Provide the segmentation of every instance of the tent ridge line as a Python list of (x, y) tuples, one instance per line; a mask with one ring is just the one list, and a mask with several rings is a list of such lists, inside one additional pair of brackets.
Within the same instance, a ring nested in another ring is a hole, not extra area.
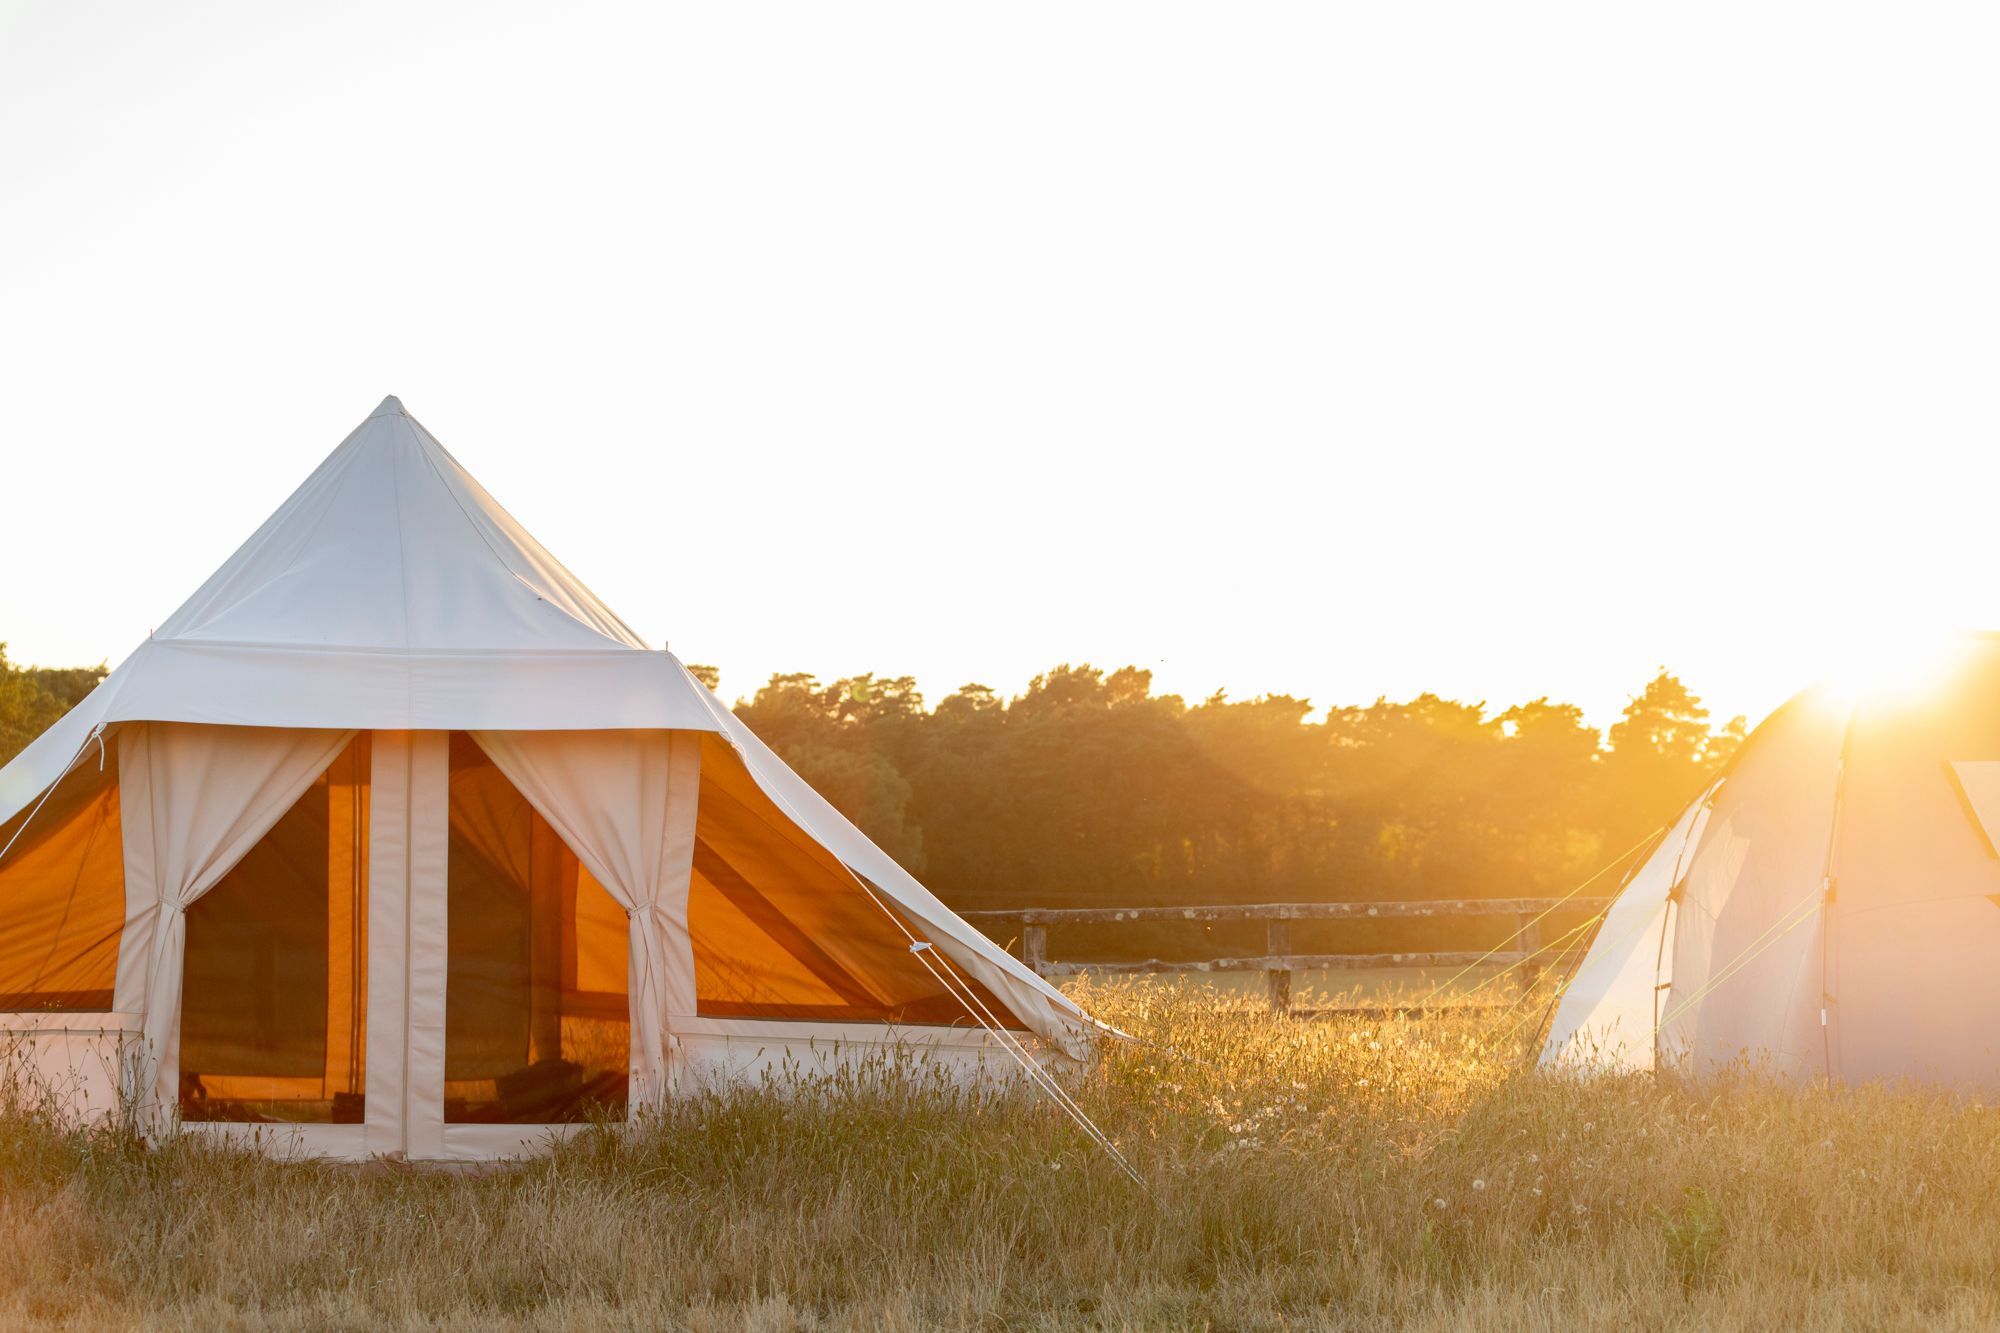
[[(419, 453), (467, 524), (500, 564), (541, 601), (549, 602), (494, 543), (491, 535), (465, 503), (460, 491), (445, 474), (434, 454), (442, 456), (463, 479), (464, 484), (473, 489), (518, 528), (562, 574), (574, 584), (574, 590), (587, 598), (592, 610), (624, 632), (633, 648), (644, 649), (645, 640), (535, 538), (424, 426), (405, 411), (404, 415), (419, 438)], [(611, 639), (602, 626), (593, 624), (566, 607), (556, 606), (557, 610), (585, 628)]]

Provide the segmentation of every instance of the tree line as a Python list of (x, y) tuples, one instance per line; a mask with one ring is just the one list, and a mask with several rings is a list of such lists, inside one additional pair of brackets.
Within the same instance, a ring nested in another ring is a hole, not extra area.
[[(1561, 894), (1668, 821), (1742, 744), (1744, 718), (1715, 726), (1700, 699), (1665, 669), (1641, 688), (1606, 733), (1587, 725), (1578, 707), (1542, 698), (1497, 710), (1430, 694), (1316, 711), (1308, 700), (1283, 694), (1236, 701), (1220, 693), (1196, 703), (1154, 692), (1148, 670), (1058, 665), (1009, 699), (985, 685), (967, 685), (929, 706), (910, 677), (853, 676), (824, 683), (808, 673), (778, 674), (734, 708), (799, 773), (947, 902), (962, 908)], [(104, 669), (16, 667), (0, 644), (0, 760), (11, 757), (103, 679)], [(694, 668), (713, 687), (714, 668)]]
[(864, 675), (823, 683), (808, 674), (779, 674), (734, 708), (740, 717), (851, 819), (948, 902), (963, 908), (1538, 895), (1563, 892), (1646, 837), (1685, 806), (1744, 740), (1744, 718), (1714, 726), (1702, 701), (1664, 668), (1631, 699), (1619, 720), (1601, 735), (1575, 706), (1542, 698), (1498, 710), (1428, 694), (1316, 712), (1308, 700), (1283, 694), (1236, 701), (1219, 693), (1196, 704), (1154, 692), (1148, 670), (1063, 665), (1044, 673), (1013, 699), (972, 684), (927, 707), (912, 678)]

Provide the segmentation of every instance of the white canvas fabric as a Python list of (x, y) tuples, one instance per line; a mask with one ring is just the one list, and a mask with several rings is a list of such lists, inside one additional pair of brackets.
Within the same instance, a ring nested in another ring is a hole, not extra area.
[(130, 1014), (13, 1014), (0, 1021), (0, 1075), (22, 1106), (48, 1112), (85, 1124), (114, 1123), (124, 1110), (126, 1099), (123, 1084), (126, 1062), (137, 1051), (139, 1020)]
[(376, 732), (373, 738), (369, 879), (369, 944), (365, 1144), (369, 1154), (432, 1158), (442, 1156), (442, 1096), (445, 1068), (448, 943), (448, 737), (438, 732)]
[(1840, 776), (1840, 754), (1853, 704), (1823, 691), (1795, 699), (1760, 728), (1712, 799), (1709, 824), (1687, 870), (1672, 943), (1672, 986), (1663, 996), (1659, 1037), (1664, 1058), (1673, 1065), (1704, 1070), (1747, 1061), (1787, 1075), (1817, 1075), (1825, 1068), (1820, 1022), (1823, 909)]
[(1958, 777), (2000, 753), (2000, 648), (1985, 644), (1959, 676), (1907, 696), (1858, 708), (1848, 735), (1828, 921), (1825, 1048), (1831, 1076), (1844, 1079), (1888, 1074), (1947, 1084), (2000, 1085), (2000, 879), (2000, 864), (1980, 816), (1978, 783), (1965, 788)]
[[(1660, 1017), (1652, 1042), (1622, 1052), (1616, 1067), (1654, 1067), (1698, 1075), (1741, 1064), (1804, 1080), (1914, 1079), (1952, 1086), (2000, 1087), (2000, 920), (2000, 815), (2000, 637), (1979, 634), (1911, 654), (1933, 662), (1919, 677), (1858, 692), (1821, 688), (1800, 695), (1758, 728), (1713, 792), (1661, 924)], [(1566, 1064), (1578, 1028), (1597, 1022), (1597, 980), (1620, 965), (1617, 938), (1610, 917), (1560, 1002), (1542, 1063)], [(1625, 891), (1612, 915), (1652, 919), (1661, 880), (1650, 863)]]
[(475, 732), (473, 738), (628, 915), (632, 1038), (631, 1105), (640, 1114), (659, 1108), (667, 1092), (667, 1014), (693, 1014), (697, 995), (688, 920), (688, 891), (694, 854), (701, 743), (696, 733), (646, 730), (583, 732)]
[(1708, 792), (1680, 816), (1618, 894), (1599, 929), (1596, 942), (1562, 993), (1545, 1048), (1544, 1064), (1589, 1073), (1627, 1072), (1652, 1068), (1670, 898), (1694, 847), (1699, 843), (1707, 821)]
[[(431, 860), (414, 846), (413, 793), (430, 785), (419, 780), (413, 733), (385, 731), (372, 736), (370, 822), (368, 860), (368, 985), (365, 1090), (367, 1151), (375, 1155), (409, 1154), (412, 1083), (442, 1085), (442, 1018), (416, 997), (443, 993), (442, 969), (412, 958), (413, 939), (439, 939), (442, 927), (424, 901), (412, 903), (411, 881)], [(414, 1077), (407, 1059), (413, 1026), (419, 1025), (423, 1028), (436, 1037), (418, 1040), (422, 1053)]]
[(141, 1054), (146, 1072), (136, 1083), (153, 1094), (146, 1108), (156, 1116), (169, 1115), (176, 1102), (176, 1073), (187, 909), (213, 887), (307, 790), (352, 738), (353, 732), (260, 728), (221, 728), (155, 723), (127, 728), (119, 738), (124, 823), (127, 918), (121, 939), (119, 986), (144, 1017)]
[[(1562, 993), (1540, 1063), (1577, 1068), (1576, 1033), (1615, 1021), (1592, 1001), (1594, 983), (1608, 974), (1620, 975), (1616, 1055), (1603, 1069), (1669, 1068), (1696, 1075), (1743, 1062), (1790, 1076), (1816, 1076), (1825, 1070), (1819, 1021), (1824, 899), (1844, 741), (1853, 701), (1823, 687), (1796, 697), (1755, 731), (1727, 773), (1675, 826), (1686, 833), (1676, 848), (1673, 832), (1619, 895), (1572, 982)], [(1657, 943), (1652, 951), (1629, 952), (1613, 920), (1647, 920)]]

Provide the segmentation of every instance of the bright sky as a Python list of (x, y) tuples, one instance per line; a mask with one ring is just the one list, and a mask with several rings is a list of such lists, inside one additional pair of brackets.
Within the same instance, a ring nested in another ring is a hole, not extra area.
[(933, 699), (974, 678), (1011, 693), (1054, 662), (1139, 663), (1188, 696), (1291, 691), (1325, 704), (1433, 690), (1503, 705), (1548, 692), (1606, 722), (1662, 663), (1725, 712), (1763, 713), (1847, 652), (1913, 628), (2000, 627), (1993, 552), (2000, 274), (1998, 18), (1988, 6), (1671, 5), (345, 5), (0, 3), (0, 636), (20, 662), (116, 661), (176, 606), (379, 400), (392, 391), (540, 538), (640, 631), (722, 671), (730, 698), (777, 671), (913, 673)]

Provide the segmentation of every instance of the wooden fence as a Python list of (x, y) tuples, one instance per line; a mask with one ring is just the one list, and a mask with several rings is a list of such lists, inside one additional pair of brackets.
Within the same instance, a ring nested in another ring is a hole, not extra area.
[[(1544, 949), (1543, 928), (1551, 911), (1589, 915), (1602, 911), (1608, 897), (1434, 900), (1107, 908), (1033, 908), (960, 912), (960, 916), (983, 927), (1018, 925), (1021, 959), (1045, 978), (1082, 974), (1264, 972), (1271, 1006), (1278, 1011), (1290, 1011), (1293, 973), (1312, 970), (1405, 967), (1457, 969), (1476, 965), (1519, 966), (1523, 985), (1531, 987), (1557, 951)], [(1098, 961), (1048, 958), (1049, 926), (1161, 922), (1205, 923), (1259, 921), (1266, 922), (1266, 947), (1263, 955), (1195, 960)], [(1291, 924), (1296, 921), (1353, 921), (1387, 919), (1494, 919), (1514, 918), (1519, 930), (1504, 948), (1493, 951), (1393, 952), (1302, 954), (1292, 952)]]

